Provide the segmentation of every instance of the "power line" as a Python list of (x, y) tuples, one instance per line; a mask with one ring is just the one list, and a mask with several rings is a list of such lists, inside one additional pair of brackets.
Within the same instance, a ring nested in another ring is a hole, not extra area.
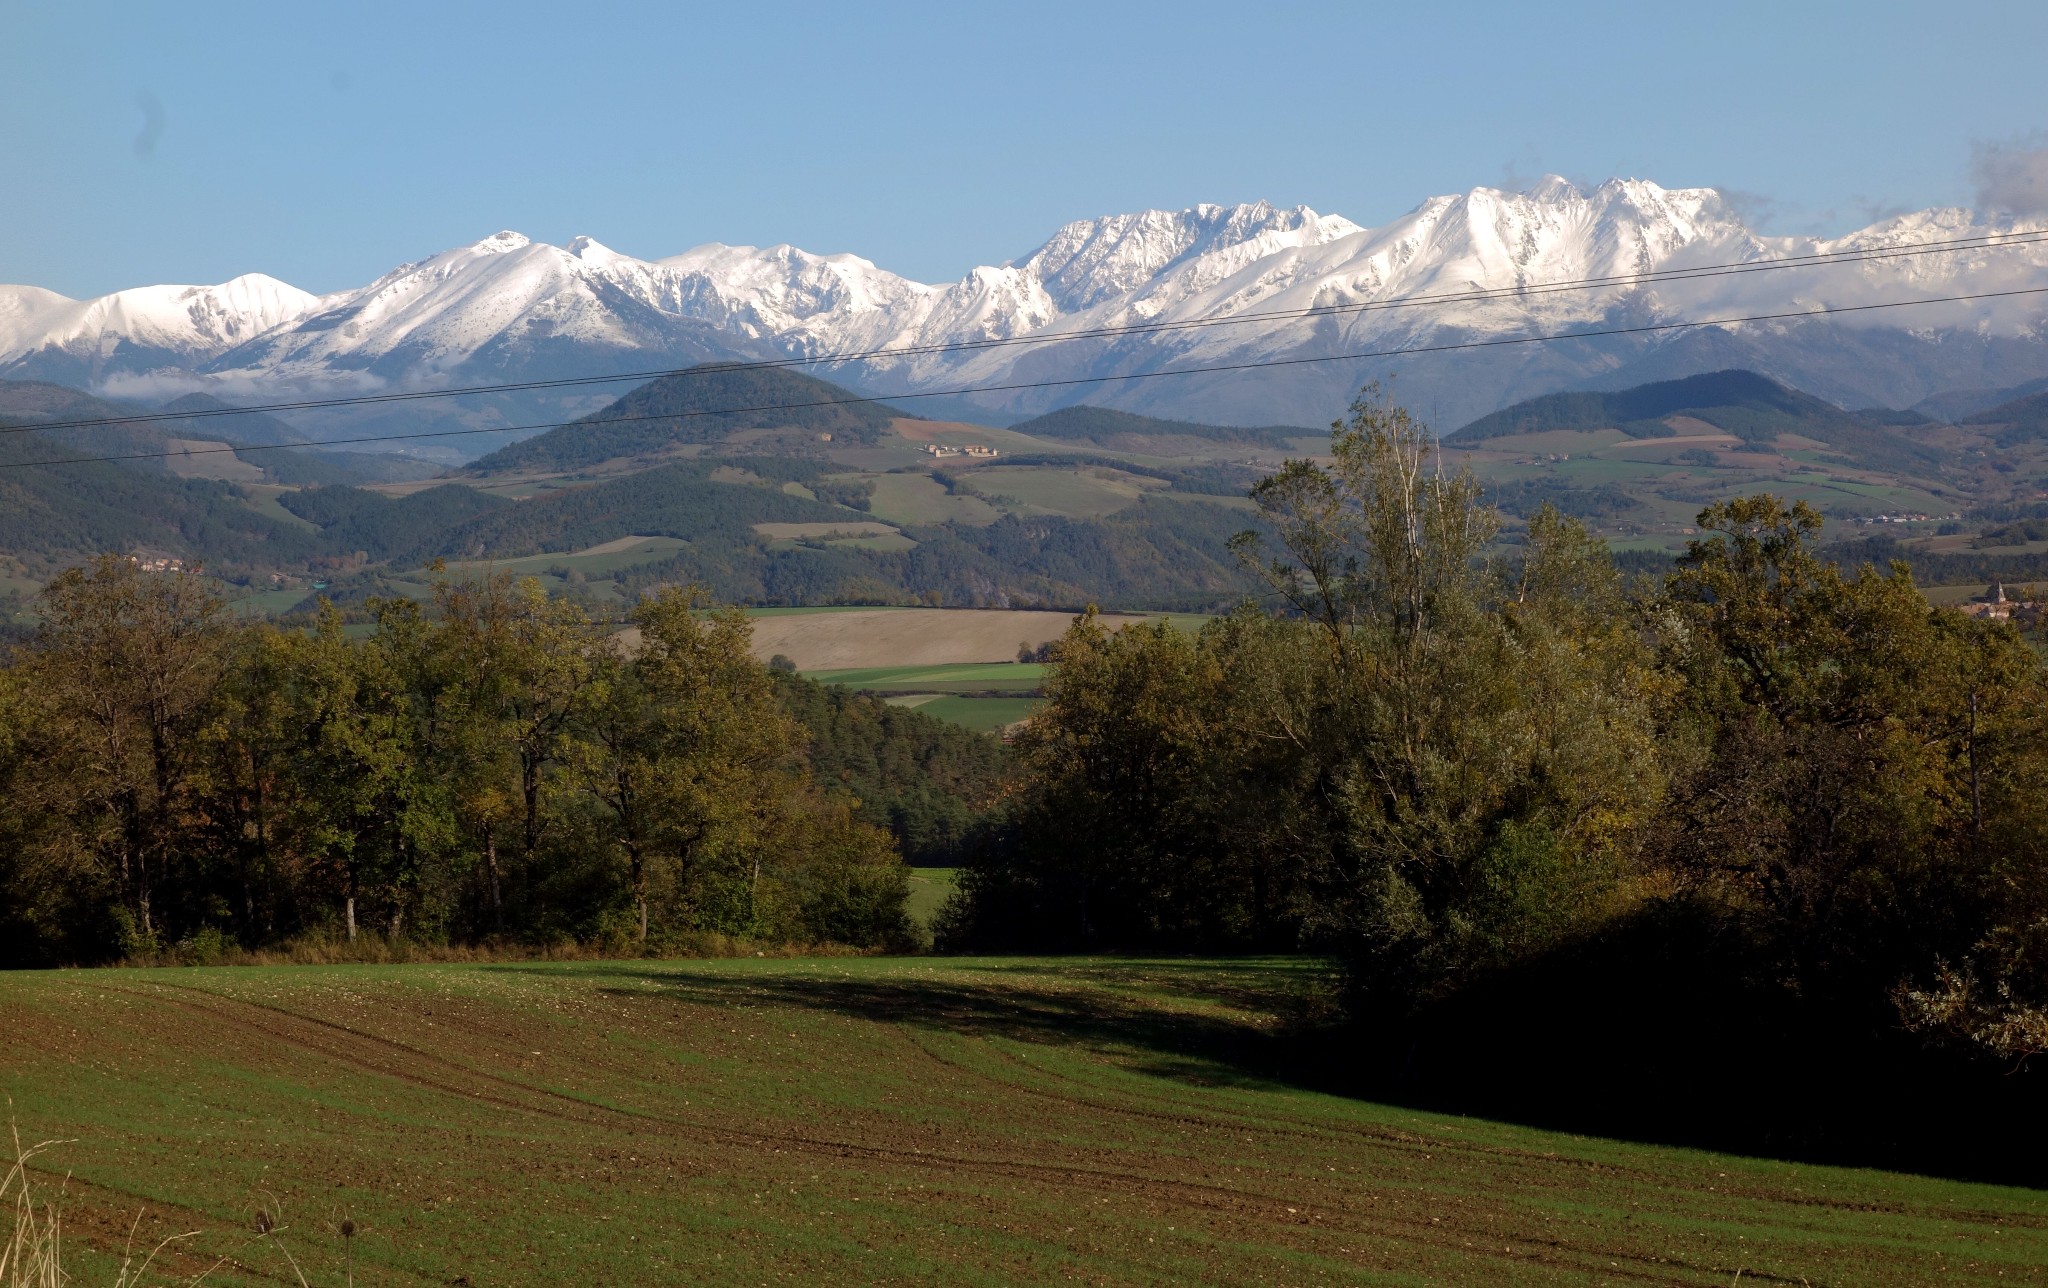
[(434, 399), (591, 386), (674, 377), (819, 366), (1034, 345), (1172, 333), (1217, 327), (1303, 320), (1410, 308), (1516, 300), (1625, 285), (1654, 285), (1752, 274), (2048, 244), (2048, 230), (2011, 234), (1983, 234), (1904, 247), (1878, 247), (1567, 280), (1559, 282), (1412, 296), (1399, 299), (1314, 306), (1305, 309), (1250, 312), (1228, 316), (1140, 323), (1006, 337), (829, 353), (751, 362), (711, 363), (693, 367), (346, 396), (177, 412), (164, 411), (0, 428), (0, 433), (92, 427), (385, 404)]
[(952, 389), (672, 413), (613, 417), (597, 421), (576, 421), (369, 436), (250, 447), (231, 446), (34, 461), (0, 463), (3, 469), (156, 459), (226, 453), (232, 454), (441, 438), (490, 433), (528, 433), (581, 425), (588, 428), (649, 421), (671, 421), (775, 411), (789, 411), (863, 403), (887, 403), (979, 393), (1007, 392), (1274, 368), (1662, 332), (1747, 323), (1814, 318), (1882, 310), (2048, 294), (2048, 286), (1922, 299), (1789, 311), (1724, 318), (1649, 324), (1544, 335), (1501, 338), (1328, 355), (1254, 360), (1245, 362), (1129, 373), (962, 387)]

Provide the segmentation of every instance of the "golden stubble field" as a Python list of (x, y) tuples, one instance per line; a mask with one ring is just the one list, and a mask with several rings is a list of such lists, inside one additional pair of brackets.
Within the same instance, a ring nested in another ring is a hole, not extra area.
[[(780, 654), (794, 662), (799, 670), (812, 671), (1015, 661), (1021, 643), (1036, 646), (1058, 638), (1074, 623), (1073, 613), (1031, 610), (882, 608), (760, 614), (754, 620), (753, 653), (763, 661)], [(1149, 619), (1144, 615), (1105, 615), (1100, 619), (1113, 630)]]

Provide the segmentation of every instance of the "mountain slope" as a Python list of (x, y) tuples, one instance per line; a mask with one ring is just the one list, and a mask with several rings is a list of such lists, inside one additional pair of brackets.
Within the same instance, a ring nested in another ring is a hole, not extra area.
[[(33, 436), (44, 445), (41, 456), (26, 459), (63, 459), (87, 456), (132, 457), (115, 463), (131, 470), (293, 484), (340, 484), (420, 478), (435, 471), (419, 462), (375, 453), (340, 453), (290, 445), (306, 441), (296, 428), (262, 413), (120, 421), (123, 416), (156, 416), (155, 409), (100, 398), (49, 382), (0, 380), (0, 415), (23, 426), (78, 421), (109, 420), (117, 423), (40, 429)], [(229, 406), (212, 397), (194, 394), (177, 399), (158, 410), (203, 411)], [(212, 452), (181, 458), (167, 458), (164, 453), (223, 445), (287, 450)]]
[(203, 557), (219, 567), (276, 567), (320, 553), (318, 543), (303, 530), (252, 510), (234, 485), (198, 479), (179, 479), (102, 462), (17, 469), (16, 463), (47, 460), (63, 453), (40, 433), (0, 433), (0, 553), (42, 561), (60, 561), (108, 552), (158, 551), (191, 560)]

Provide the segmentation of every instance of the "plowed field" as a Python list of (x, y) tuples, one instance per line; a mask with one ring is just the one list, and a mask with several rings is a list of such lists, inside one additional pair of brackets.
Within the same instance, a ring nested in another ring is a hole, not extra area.
[[(75, 1137), (42, 1157), (36, 1179), (66, 1212), (70, 1267), (82, 1283), (113, 1283), (116, 1251), (139, 1209), (138, 1247), (172, 1232), (198, 1231), (158, 1260), (168, 1279), (214, 1268), (206, 1283), (298, 1283), (279, 1242), (315, 1283), (450, 1285), (1200, 1283), (1655, 1284), (2040, 1282), (2048, 1273), (2048, 1194), (1615, 1143), (1375, 1105), (1300, 1089), (1262, 1063), (1276, 1015), (1314, 972), (1300, 962), (754, 959), (749, 961), (72, 972), (0, 976), (0, 1080), (26, 1137)], [(248, 1228), (258, 1205), (283, 1213), (284, 1234), (259, 1240)]]

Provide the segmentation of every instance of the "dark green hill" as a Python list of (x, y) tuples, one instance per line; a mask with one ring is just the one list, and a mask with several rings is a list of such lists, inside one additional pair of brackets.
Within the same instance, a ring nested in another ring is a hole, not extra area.
[(829, 383), (786, 370), (705, 365), (643, 384), (603, 409), (577, 421), (487, 455), (469, 467), (476, 474), (535, 469), (574, 469), (613, 459), (655, 453), (674, 445), (720, 442), (739, 429), (791, 429), (808, 435), (831, 434), (835, 440), (874, 441), (904, 412)]
[(1076, 404), (1009, 427), (1017, 432), (1055, 441), (1086, 441), (1105, 445), (1126, 437), (1184, 436), (1219, 441), (1286, 447), (1293, 439), (1318, 436), (1322, 431), (1284, 426), (1250, 427), (1222, 426), (1155, 418), (1107, 408)]
[(1479, 418), (1446, 437), (1446, 441), (1467, 444), (1492, 438), (1547, 431), (1617, 428), (1638, 437), (1669, 437), (1674, 431), (1658, 423), (1665, 417), (1687, 414), (1752, 442), (1785, 432), (1802, 433), (1814, 423), (1850, 421), (1848, 414), (1828, 403), (1747, 370), (1728, 370), (1639, 386), (1616, 392), (1575, 391), (1539, 396)]
[(863, 522), (868, 517), (844, 508), (780, 491), (776, 479), (758, 483), (713, 481), (712, 473), (737, 465), (753, 467), (753, 460), (683, 461), (605, 482), (495, 507), (424, 537), (416, 547), (391, 547), (395, 567), (439, 556), (464, 559), (506, 558), (579, 549), (629, 535), (664, 536), (693, 541), (709, 537), (748, 546), (755, 542), (751, 524), (769, 522)]
[(1469, 447), (1495, 438), (1548, 431), (1614, 428), (1637, 438), (1671, 437), (1677, 433), (1664, 419), (1683, 415), (1717, 427), (1756, 447), (1769, 449), (1779, 434), (1795, 434), (1824, 443), (1846, 463), (1859, 468), (1922, 474), (1946, 464), (1940, 452), (1912, 436), (1912, 431), (1928, 422), (1891, 413), (1864, 418), (1748, 370), (1730, 370), (1649, 384), (1614, 392), (1574, 391), (1532, 398), (1481, 418), (1448, 435), (1445, 442)]

